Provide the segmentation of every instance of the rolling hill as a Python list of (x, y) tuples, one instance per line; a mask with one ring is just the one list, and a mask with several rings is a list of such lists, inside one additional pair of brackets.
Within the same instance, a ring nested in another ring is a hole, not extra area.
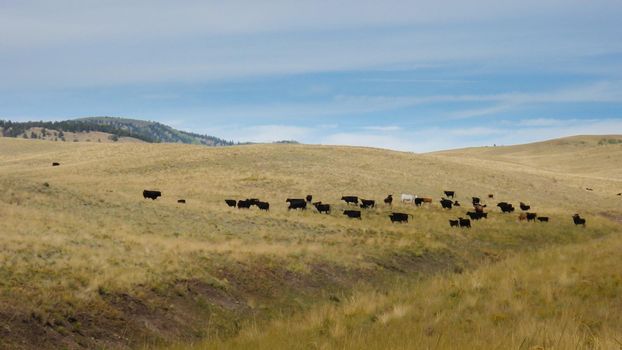
[[(545, 261), (563, 272), (566, 265), (558, 256), (580, 256), (606, 242), (613, 252), (621, 243), (616, 234), (621, 232), (622, 200), (621, 162), (612, 161), (606, 154), (588, 151), (602, 146), (585, 143), (577, 148), (585, 157), (565, 159), (566, 145), (551, 144), (547, 150), (523, 150), (518, 159), (532, 152), (550, 152), (550, 160), (526, 164), (508, 160), (509, 155), (482, 155), (480, 150), (417, 154), (367, 148), (299, 145), (250, 145), (216, 148), (177, 144), (121, 143), (74, 143), (4, 138), (0, 140), (0, 221), (2, 225), (0, 263), (0, 348), (158, 348), (172, 346), (186, 348), (192, 342), (199, 348), (250, 347), (306, 348), (311, 345), (356, 348), (353, 336), (369, 331), (368, 344), (376, 344), (392, 322), (405, 322), (394, 329), (408, 329), (413, 323), (411, 309), (456, 320), (472, 304), (479, 312), (472, 320), (487, 328), (493, 321), (497, 335), (512, 334), (514, 315), (524, 309), (526, 322), (537, 317), (553, 324), (559, 307), (538, 290), (539, 274), (531, 275), (530, 260)], [(362, 220), (347, 220), (340, 211), (349, 207), (338, 200), (345, 194), (381, 201), (388, 194), (413, 193), (434, 198), (434, 203), (420, 208), (400, 203), (364, 211)], [(477, 303), (488, 298), (502, 307), (504, 294), (476, 294), (493, 291), (504, 268), (520, 270), (534, 303), (521, 308), (510, 298), (506, 314)], [(489, 195), (489, 219), (474, 223), (472, 230), (450, 228), (446, 220), (465, 215), (471, 197)], [(551, 217), (549, 224), (519, 222), (515, 214), (500, 214), (494, 205), (495, 201), (528, 202), (538, 214)], [(333, 205), (331, 215), (287, 210), (285, 199), (307, 196)], [(618, 278), (608, 279), (618, 255), (604, 253), (597, 280), (605, 284), (593, 293), (617, 293)], [(261, 198), (271, 203), (270, 212), (227, 208), (225, 199)], [(617, 310), (601, 320), (600, 328), (590, 327), (594, 339), (614, 341)], [(422, 335), (441, 343), (438, 330), (456, 326), (440, 317), (437, 324), (415, 323)], [(598, 313), (616, 304), (606, 299), (590, 312), (590, 298), (575, 309), (587, 320), (598, 320)], [(443, 190), (455, 190), (462, 205), (447, 212), (437, 205)], [(413, 214), (408, 224), (390, 224), (387, 215), (391, 210)], [(447, 302), (454, 291), (447, 286), (464, 286), (464, 304)], [(142, 199), (143, 189), (161, 190), (164, 196), (155, 201)], [(586, 228), (574, 226), (569, 216), (578, 212), (589, 220)], [(466, 339), (470, 328), (457, 327), (448, 339)], [(573, 283), (550, 286), (561, 299)], [(280, 332), (302, 342), (293, 345), (284, 338), (261, 336)], [(587, 163), (603, 171), (568, 171)], [(603, 147), (616, 159), (621, 145)], [(438, 295), (428, 304), (419, 304), (422, 295)], [(506, 345), (518, 347), (522, 339), (510, 337)], [(588, 270), (589, 259), (583, 259), (581, 271)], [(582, 298), (567, 297), (579, 306)]]
[(180, 143), (187, 144), (198, 144), (212, 146), (221, 146), (230, 145), (234, 143), (216, 137), (181, 131), (160, 123), (133, 119), (110, 117), (91, 117), (57, 122), (45, 122), (41, 121), (23, 122), (0, 121), (0, 135), (7, 137), (16, 137), (57, 141), (80, 141), (104, 143), (115, 142)]
[(563, 173), (577, 176), (598, 177), (605, 178), (622, 179), (621, 168), (611, 165), (622, 159), (622, 135), (584, 135), (582, 136), (575, 136), (535, 143), (513, 146), (483, 147), (436, 152), (435, 154), (453, 158), (465, 158), (471, 160), (491, 161), (511, 165), (517, 165), (557, 173)]

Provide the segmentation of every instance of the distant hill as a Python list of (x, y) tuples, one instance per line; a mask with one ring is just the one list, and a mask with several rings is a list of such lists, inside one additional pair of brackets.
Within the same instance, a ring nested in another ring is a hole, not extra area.
[(616, 165), (622, 163), (622, 135), (579, 135), (545, 141), (511, 146), (481, 147), (468, 148), (435, 152), (430, 154), (453, 159), (457, 161), (469, 162), (480, 161), (496, 167), (501, 165), (512, 166), (520, 166), (565, 174), (571, 174), (583, 176), (595, 176), (605, 178), (622, 179), (622, 168)]
[[(7, 137), (36, 138), (57, 141), (128, 142), (166, 143), (200, 144), (211, 146), (220, 146), (233, 145), (233, 142), (211, 136), (181, 131), (157, 122), (111, 117), (90, 117), (78, 119), (52, 122), (46, 121), (13, 122), (0, 120), (0, 132), (2, 136)], [(94, 132), (100, 134), (87, 135)]]

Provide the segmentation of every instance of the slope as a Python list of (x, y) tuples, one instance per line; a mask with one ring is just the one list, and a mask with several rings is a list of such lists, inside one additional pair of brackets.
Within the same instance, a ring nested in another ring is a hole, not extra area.
[(622, 162), (622, 135), (582, 135), (528, 144), (512, 146), (486, 147), (471, 148), (438, 152), (434, 153), (445, 157), (475, 159), (499, 162), (510, 165), (515, 164), (531, 168), (563, 174), (570, 174), (578, 176), (595, 177), (614, 179), (622, 179), (622, 171), (616, 163)]
[[(360, 287), (392, 288), (394, 279), (417, 280), (445, 271), (460, 272), (525, 251), (549, 246), (588, 241), (616, 232), (618, 226), (600, 214), (620, 215), (619, 199), (577, 188), (570, 176), (512, 166), (485, 167), (437, 155), (422, 155), (367, 148), (293, 145), (254, 145), (219, 148), (172, 144), (137, 144), (60, 143), (0, 138), (0, 219), (3, 228), (0, 255), (0, 346), (35, 349), (44, 346), (77, 348), (154, 346), (180, 339), (192, 340), (233, 336), (250, 325), (308, 310), (317, 303), (342, 299)], [(518, 223), (515, 215), (503, 215), (493, 211), (488, 220), (474, 224), (472, 230), (457, 230), (447, 226), (447, 219), (463, 216), (468, 206), (443, 211), (436, 202), (444, 189), (455, 190), (464, 204), (473, 196), (494, 192), (498, 200), (530, 202), (538, 213), (552, 218), (549, 224)], [(398, 203), (365, 211), (362, 220), (348, 220), (340, 212), (348, 207), (338, 200), (345, 194), (381, 201), (387, 194), (413, 193), (434, 198), (435, 204), (420, 208)], [(331, 215), (286, 210), (285, 198), (308, 195), (333, 205)], [(230, 209), (223, 203), (225, 198), (259, 198), (271, 202), (271, 212)], [(410, 224), (391, 225), (386, 215), (393, 210), (413, 214)], [(587, 228), (575, 227), (569, 216), (578, 211), (589, 220)], [(155, 201), (142, 199), (143, 189), (162, 190), (163, 197)], [(594, 186), (604, 186), (617, 180), (594, 177)], [(177, 204), (182, 197), (187, 203)]]

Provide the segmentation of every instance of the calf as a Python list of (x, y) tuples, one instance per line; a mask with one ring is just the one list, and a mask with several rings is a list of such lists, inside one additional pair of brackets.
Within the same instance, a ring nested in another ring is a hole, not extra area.
[(443, 209), (452, 209), (453, 203), (453, 201), (448, 199), (441, 199), (440, 203)]
[(235, 209), (237, 202), (238, 201), (231, 199), (225, 199), (226, 204), (230, 207), (234, 207)]
[(392, 223), (399, 222), (401, 223), (404, 222), (408, 223), (408, 217), (413, 215), (404, 213), (398, 213), (394, 212), (389, 215), (389, 216)]
[(53, 161), (52, 166), (60, 166), (60, 163), (56, 162), (54, 162)]
[(267, 202), (260, 201), (255, 204), (260, 210), (270, 211), (269, 210), (270, 204)]
[(526, 211), (530, 209), (530, 205), (528, 205), (522, 202), (520, 202), (520, 206), (519, 204), (521, 210)]
[(581, 218), (579, 214), (574, 214), (572, 217), (575, 225), (583, 225), (585, 228), (586, 224), (586, 219), (582, 218)]
[(150, 199), (154, 200), (161, 196), (161, 191), (145, 190), (144, 189), (143, 194), (144, 199), (150, 198)]
[(538, 217), (537, 220), (539, 220), (541, 222), (549, 222), (549, 217)]
[(448, 198), (454, 198), (455, 192), (456, 191), (444, 191), (445, 196)]
[(393, 205), (392, 204), (393, 199), (392, 194), (390, 194), (384, 199), (384, 203), (389, 205)]
[(343, 213), (343, 215), (345, 215), (349, 217), (350, 218), (356, 218), (361, 219), (361, 211), (359, 210), (344, 210)]
[(315, 202), (317, 203), (313, 203), (313, 204), (318, 212), (321, 213), (329, 214), (330, 212), (330, 205), (328, 204), (322, 204), (322, 202)]
[(347, 205), (351, 204), (358, 205), (358, 197), (356, 196), (342, 196), (341, 200), (345, 201)]
[(424, 201), (423, 198), (414, 198), (414, 202), (416, 206), (420, 206), (422, 205)]
[(479, 204), (481, 201), (482, 200), (478, 197), (472, 197), (472, 204)]
[(530, 213), (528, 212), (526, 216), (527, 218), (528, 223), (530, 221), (534, 221), (534, 223), (537, 217), (537, 214), (535, 213)]
[(494, 198), (494, 194), (488, 194), (488, 198), (493, 199)]
[(459, 202), (457, 201), (458, 200), (454, 201), (453, 205), (457, 207), (461, 206)]
[(179, 199), (177, 202), (177, 203), (184, 204), (186, 203), (186, 200), (184, 199)]
[(593, 191), (593, 189), (591, 188), (586, 188), (587, 191)]
[(458, 220), (452, 220), (450, 219), (449, 221), (450, 227), (460, 227), (460, 221)]
[(471, 223), (469, 219), (464, 219), (460, 217), (459, 219), (458, 217), (460, 227), (471, 228)]
[(369, 200), (361, 199), (361, 202), (360, 207), (365, 209), (368, 208), (374, 208), (375, 206), (375, 200)]
[(312, 195), (307, 195), (306, 198), (307, 203), (311, 203), (312, 201), (312, 197), (313, 199)]

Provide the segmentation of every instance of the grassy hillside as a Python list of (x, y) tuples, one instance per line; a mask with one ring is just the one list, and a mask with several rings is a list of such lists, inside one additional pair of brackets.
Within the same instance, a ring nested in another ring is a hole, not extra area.
[(460, 275), (442, 275), (418, 284), (406, 282), (396, 285), (387, 293), (376, 291), (360, 291), (340, 303), (325, 303), (301, 315), (276, 321), (264, 329), (250, 327), (234, 338), (226, 341), (208, 342), (190, 347), (183, 345), (177, 349), (379, 349), (619, 349), (622, 345), (622, 298), (622, 277), (619, 272), (622, 259), (619, 253), (622, 248), (622, 237), (618, 235), (585, 243), (547, 249), (534, 253), (528, 253)]
[[(621, 178), (583, 175), (579, 180), (573, 175), (502, 163), (478, 162), (440, 155), (420, 155), (365, 148), (289, 145), (254, 145), (219, 148), (169, 144), (136, 144), (59, 143), (0, 138), (0, 220), (3, 224), (0, 255), (0, 347), (37, 348), (44, 346), (77, 348), (110, 347), (116, 348), (229, 338), (254, 325), (262, 328), (269, 320), (286, 318), (325, 303), (339, 303), (356, 290), (376, 289), (390, 293), (399, 281), (425, 280), (441, 272), (460, 273), (519, 254), (543, 248), (585, 242), (619, 232), (619, 225), (608, 218), (621, 215), (620, 198), (601, 191), (586, 192), (577, 182), (587, 178), (594, 188), (620, 186)], [(466, 204), (472, 196), (494, 193), (497, 200), (529, 202), (537, 213), (552, 217), (548, 224), (518, 222), (516, 215), (503, 215), (493, 209), (487, 221), (475, 223), (471, 230), (450, 229), (446, 219), (464, 215), (467, 205), (448, 212), (439, 208), (438, 201), (444, 188), (457, 191), (457, 199)], [(387, 194), (414, 193), (435, 198), (434, 205), (422, 208), (396, 203), (394, 210), (413, 214), (412, 223), (391, 225), (386, 214), (392, 209), (383, 206), (364, 212), (362, 220), (347, 220), (339, 211), (347, 207), (339, 202), (341, 195), (355, 195), (381, 201)], [(330, 215), (286, 211), (285, 198), (308, 195), (336, 206)], [(260, 198), (271, 202), (270, 213), (226, 208), (224, 198)], [(142, 199), (142, 189), (161, 189), (163, 197), (155, 201)], [(577, 211), (589, 220), (586, 228), (575, 227), (569, 216)], [(599, 165), (620, 168), (622, 163), (606, 162)], [(183, 197), (185, 205), (176, 202)]]
[[(530, 168), (577, 176), (596, 177), (622, 179), (622, 169), (612, 164), (622, 161), (622, 135), (599, 135), (587, 136), (583, 135), (564, 138), (529, 144), (512, 146), (485, 147), (462, 149), (439, 152), (435, 154), (453, 158), (479, 159), (485, 161), (502, 162), (508, 165), (514, 164)], [(595, 191), (604, 192), (615, 190), (610, 188), (594, 188)]]

